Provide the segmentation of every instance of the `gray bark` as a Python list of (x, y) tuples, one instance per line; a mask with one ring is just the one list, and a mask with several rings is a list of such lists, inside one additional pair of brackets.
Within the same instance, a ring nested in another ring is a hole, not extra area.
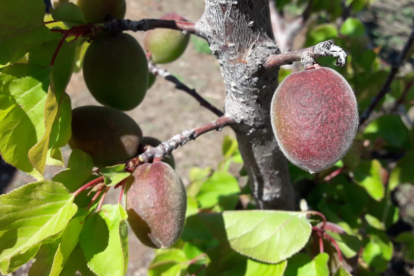
[(294, 191), (290, 181), (287, 161), (278, 146), (270, 124), (270, 102), (278, 84), (278, 67), (264, 69), (263, 65), (268, 57), (280, 53), (279, 49), (274, 39), (271, 25), (268, 0), (206, 0), (205, 13), (196, 25), (197, 32), (207, 39), (213, 52), (219, 62), (226, 87), (225, 115), (234, 119), (239, 124), (232, 126), (237, 136), (240, 151), (242, 155), (249, 178), (249, 182), (258, 207), (265, 209), (280, 209), (291, 210), (295, 208), (294, 198)]

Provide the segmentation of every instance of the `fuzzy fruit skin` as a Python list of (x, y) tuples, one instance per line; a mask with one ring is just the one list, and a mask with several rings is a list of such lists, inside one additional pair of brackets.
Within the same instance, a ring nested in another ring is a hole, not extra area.
[(344, 156), (352, 144), (358, 127), (358, 109), (356, 99), (351, 87), (342, 76), (330, 68), (321, 67), (291, 74), (279, 85), (273, 97), (271, 105), (271, 113), (272, 127), (280, 147), (287, 159), (297, 166), (311, 173), (319, 172), (333, 165)]
[(136, 155), (139, 144), (142, 139), (142, 132), (140, 128), (132, 118), (120, 111), (108, 107), (96, 106), (83, 106), (74, 109), (72, 112), (72, 136), (69, 143), (72, 149), (80, 149), (89, 154), (93, 158), (95, 166), (101, 167), (115, 164), (130, 159)]
[[(156, 147), (162, 143), (161, 141), (153, 137), (143, 137), (141, 144), (145, 145), (149, 145), (153, 147)], [(175, 169), (175, 161), (173, 156), (171, 153), (166, 155), (162, 161), (168, 164), (174, 169)]]
[(147, 90), (149, 75), (147, 61), (145, 54), (138, 42), (131, 36), (125, 33), (115, 36), (106, 33), (102, 33), (95, 38), (88, 48), (84, 57), (83, 70), (84, 78), (88, 88), (96, 100), (101, 104), (125, 111), (130, 110), (138, 106), (144, 98)]
[(145, 245), (154, 248), (167, 248), (174, 244), (179, 238), (182, 232), (184, 226), (187, 202), (185, 189), (179, 177), (173, 169), (167, 164), (163, 162), (155, 162), (151, 164), (147, 163), (140, 166), (134, 171), (132, 181), (128, 181), (126, 188), (126, 194), (125, 205), (128, 216), (128, 222), (133, 231), (140, 241)]
[[(151, 52), (151, 56), (152, 60), (156, 63), (168, 63), (174, 61), (180, 57), (184, 52), (188, 44), (190, 35), (184, 35), (181, 31), (166, 29), (156, 29), (145, 32), (144, 47), (147, 52)], [(186, 23), (187, 20), (178, 14), (174, 13), (169, 13), (159, 18), (166, 20), (185, 21)]]
[(124, 19), (126, 11), (126, 4), (125, 0), (78, 0), (77, 4), (82, 10), (84, 14), (85, 18), (88, 23), (102, 23), (105, 21), (105, 17), (109, 15), (113, 18)]

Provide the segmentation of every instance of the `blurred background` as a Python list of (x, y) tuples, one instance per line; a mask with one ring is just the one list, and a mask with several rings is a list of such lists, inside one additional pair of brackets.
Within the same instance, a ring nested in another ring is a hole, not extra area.
[[(311, 45), (332, 38), (350, 54), (347, 66), (339, 70), (353, 86), (356, 91), (361, 111), (364, 110), (385, 80), (383, 69), (392, 64), (403, 47), (412, 29), (412, 19), (414, 15), (414, 0), (329, 0), (314, 0), (312, 6), (313, 11), (295, 37), (289, 48), (296, 49)], [(172, 83), (158, 77), (155, 83), (148, 92), (143, 103), (137, 108), (127, 113), (138, 122), (145, 136), (151, 136), (163, 141), (182, 131), (215, 119), (215, 115), (203, 108), (192, 98), (183, 92), (175, 89)], [(183, 82), (192, 88), (217, 107), (222, 108), (225, 96), (225, 90), (218, 63), (204, 42), (197, 38), (191, 38), (190, 44), (183, 56), (173, 63), (159, 66), (168, 70)], [(222, 131), (209, 133), (174, 151), (177, 172), (182, 179), (185, 185), (189, 185), (189, 174), (191, 167), (216, 168), (222, 157), (222, 141), (226, 135), (235, 136), (229, 128)], [(127, 19), (138, 20), (145, 18), (157, 18), (169, 12), (176, 12), (186, 17), (191, 22), (196, 22), (204, 11), (204, 0), (127, 0)], [(154, 255), (153, 250), (141, 245), (134, 235), (130, 235), (130, 254), (128, 276), (147, 275), (147, 268)], [(403, 219), (399, 227), (403, 229), (410, 229), (414, 223), (414, 190), (411, 185), (401, 185), (394, 193), (394, 202), (399, 205)], [(0, 160), (0, 195), (35, 180)], [(73, 75), (66, 92), (71, 96), (73, 108), (80, 106), (98, 104), (88, 92), (81, 72)], [(284, 0), (275, 2), (276, 11), (287, 26), (304, 13), (309, 1), (298, 0), (294, 1)], [(401, 68), (402, 83), (393, 83), (393, 91), (383, 104), (383, 108), (393, 107), (399, 96), (413, 77), (413, 57)], [(413, 103), (398, 106), (397, 112), (405, 123), (412, 126), (414, 119)], [(302, 69), (297, 65), (284, 67), (281, 71), (280, 81), (293, 71)], [(49, 167), (45, 174), (48, 180), (63, 168)], [(144, 32), (137, 32), (132, 34), (142, 45)], [(332, 66), (334, 60), (327, 58), (320, 61), (323, 65)], [(12, 275), (27, 275), (27, 265)], [(344, 29), (344, 22), (351, 17), (357, 20)], [(117, 202), (117, 193), (107, 197), (107, 202)], [(66, 161), (70, 154), (70, 150), (67, 146), (63, 151)], [(393, 152), (387, 158), (400, 158), (399, 152)], [(414, 100), (414, 89), (410, 89), (408, 98)], [(390, 270), (390, 275), (400, 275), (394, 270)], [(381, 110), (375, 113), (373, 117), (382, 115)]]

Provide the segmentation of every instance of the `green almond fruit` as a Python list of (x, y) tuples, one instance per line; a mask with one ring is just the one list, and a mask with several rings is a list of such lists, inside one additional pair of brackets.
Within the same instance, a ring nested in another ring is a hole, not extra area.
[[(172, 62), (179, 58), (184, 52), (188, 44), (190, 36), (180, 31), (167, 29), (155, 29), (146, 32), (144, 40), (144, 47), (146, 51), (151, 53), (151, 57), (154, 62), (159, 64)], [(174, 13), (169, 13), (159, 18), (166, 20), (183, 21), (187, 21), (185, 18), (178, 14)]]
[(149, 76), (147, 59), (145, 54), (138, 42), (131, 35), (123, 33), (115, 36), (106, 33), (102, 33), (95, 38), (88, 48), (86, 52), (83, 64), (83, 72), (86, 85), (93, 96), (98, 102), (104, 105), (125, 111), (130, 110), (138, 106), (143, 100), (147, 91)]

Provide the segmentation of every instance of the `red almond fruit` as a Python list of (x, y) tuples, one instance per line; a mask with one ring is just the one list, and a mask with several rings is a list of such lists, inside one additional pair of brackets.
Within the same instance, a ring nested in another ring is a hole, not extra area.
[(175, 171), (167, 163), (161, 162), (155, 162), (151, 164), (147, 163), (139, 166), (133, 173), (133, 180), (127, 183), (125, 195), (125, 205), (128, 216), (128, 221), (131, 228), (140, 241), (145, 245), (154, 248), (167, 248), (174, 244), (180, 237), (184, 226), (187, 203), (186, 192), (181, 180)]
[(351, 87), (341, 75), (330, 68), (320, 67), (291, 74), (279, 85), (273, 97), (271, 105), (271, 117), (273, 130), (280, 148), (289, 161), (301, 168), (311, 173), (319, 172), (333, 165), (344, 156), (352, 144), (358, 127), (358, 109), (356, 99)]

